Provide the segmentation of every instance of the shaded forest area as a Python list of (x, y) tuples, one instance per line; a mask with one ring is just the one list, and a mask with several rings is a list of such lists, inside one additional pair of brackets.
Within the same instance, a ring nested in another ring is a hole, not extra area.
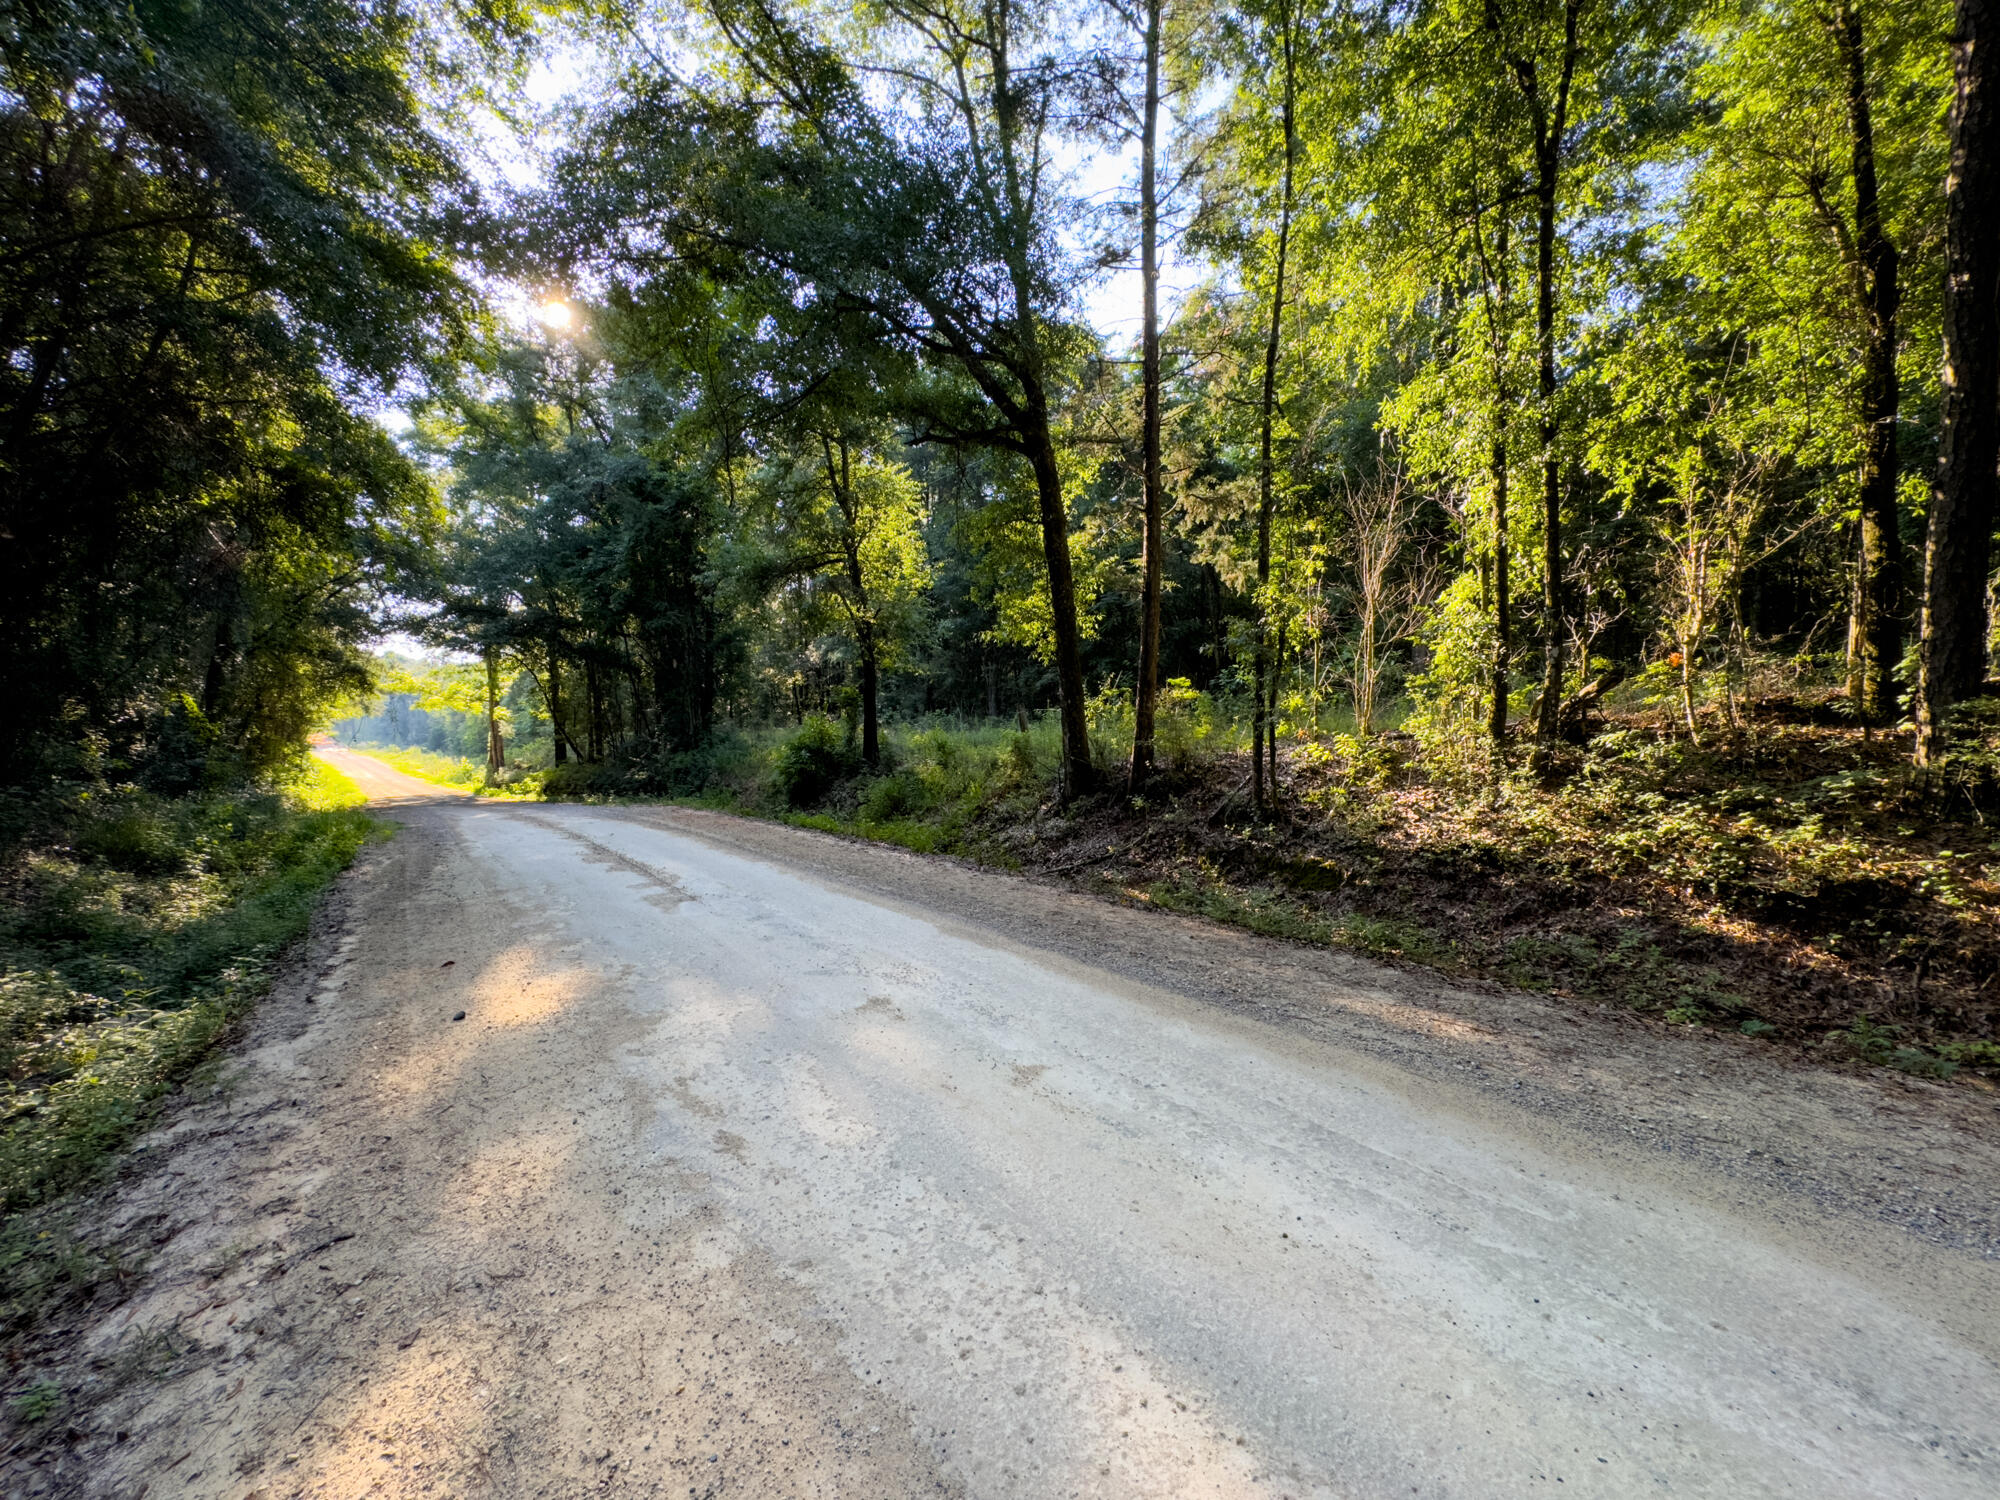
[[(0, 505), (7, 801), (15, 886), (110, 798), (212, 796), (282, 774), (315, 726), (440, 757), (426, 768), (521, 796), (681, 795), (1076, 877), (1128, 898), (1938, 1076), (2000, 1073), (2000, 734), (1991, 549), (2000, 440), (2000, 193), (1991, 0), (1480, 0), (1409, 5), (889, 0), (850, 12), (724, 0), (677, 7), (363, 7), (337, 0), (58, 4), (12, 7), (5, 42)], [(369, 654), (391, 632), (421, 641), (426, 659)], [(552, 69), (574, 80), (549, 107), (528, 86)]]

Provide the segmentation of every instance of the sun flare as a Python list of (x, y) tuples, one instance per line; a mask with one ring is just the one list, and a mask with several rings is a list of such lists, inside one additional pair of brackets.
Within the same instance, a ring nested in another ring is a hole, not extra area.
[(552, 299), (543, 303), (539, 311), (539, 319), (546, 327), (557, 330), (566, 329), (570, 326), (573, 318), (573, 311), (569, 304), (560, 299)]

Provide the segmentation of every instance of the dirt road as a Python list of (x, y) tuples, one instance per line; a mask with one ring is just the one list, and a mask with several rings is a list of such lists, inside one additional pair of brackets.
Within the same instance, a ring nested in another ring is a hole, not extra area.
[(354, 755), (331, 755), (405, 826), (352, 873), (304, 968), (276, 992), (212, 1096), (183, 1106), (105, 1208), (109, 1228), (158, 1245), (129, 1299), (74, 1334), (72, 1427), (60, 1445), (16, 1452), (8, 1494), (229, 1497), (478, 1495), (1135, 1497), (1890, 1496), (1921, 1500), (2000, 1495), (2000, 1116), (1975, 1090), (1779, 1068), (1751, 1041), (1662, 1038), (1626, 1016), (1580, 1015), (898, 852), (693, 811), (496, 804), (446, 796)]

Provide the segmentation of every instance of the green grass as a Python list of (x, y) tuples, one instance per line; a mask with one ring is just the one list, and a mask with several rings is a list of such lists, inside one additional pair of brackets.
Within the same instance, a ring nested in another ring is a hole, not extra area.
[(193, 1071), (266, 987), (270, 961), (305, 930), (322, 891), (365, 843), (385, 830), (362, 810), (363, 795), (345, 776), (314, 760), (283, 789), (165, 799), (131, 789), (83, 794), (44, 816), (8, 850), (0, 918), (0, 1213), (15, 1214), (90, 1178), (145, 1124), (158, 1098)]
[[(1528, 989), (1570, 993), (1578, 998), (1659, 1013), (1675, 1024), (1700, 1024), (1720, 1019), (1755, 1028), (1760, 1024), (1751, 1013), (1748, 1001), (1730, 989), (1712, 965), (1691, 963), (1668, 954), (1636, 928), (1628, 927), (1606, 942), (1573, 932), (1552, 937), (1518, 936), (1505, 942), (1500, 970), (1510, 982)], [(1745, 1034), (1766, 1034), (1772, 1029), (1765, 1023)]]
[(1231, 886), (1215, 876), (1203, 875), (1151, 883), (1145, 889), (1145, 898), (1152, 904), (1245, 928), (1260, 934), (1308, 944), (1345, 948), (1378, 957), (1402, 959), (1437, 967), (1451, 967), (1455, 956), (1448, 941), (1417, 922), (1352, 913), (1336, 918), (1324, 917), (1305, 904), (1267, 888)]
[(842, 819), (826, 814), (786, 813), (778, 819), (792, 826), (865, 838), (874, 841), (894, 844), (924, 854), (951, 852), (953, 841), (948, 831), (940, 825), (911, 819), (880, 821), (865, 819)]

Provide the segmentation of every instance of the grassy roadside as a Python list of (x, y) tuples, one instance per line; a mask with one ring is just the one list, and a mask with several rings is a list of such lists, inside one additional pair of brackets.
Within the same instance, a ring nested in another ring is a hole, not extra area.
[(274, 956), (306, 930), (321, 893), (367, 841), (383, 834), (353, 783), (319, 761), (308, 761), (291, 784), (276, 789), (164, 799), (133, 789), (76, 791), (7, 806), (5, 869), (0, 869), (0, 1216), (0, 1324), (12, 1324), (31, 1308), (52, 1280), (81, 1275), (55, 1213), (66, 1191), (98, 1175), (150, 1117), (159, 1098), (198, 1069), (230, 1027), (264, 992)]

